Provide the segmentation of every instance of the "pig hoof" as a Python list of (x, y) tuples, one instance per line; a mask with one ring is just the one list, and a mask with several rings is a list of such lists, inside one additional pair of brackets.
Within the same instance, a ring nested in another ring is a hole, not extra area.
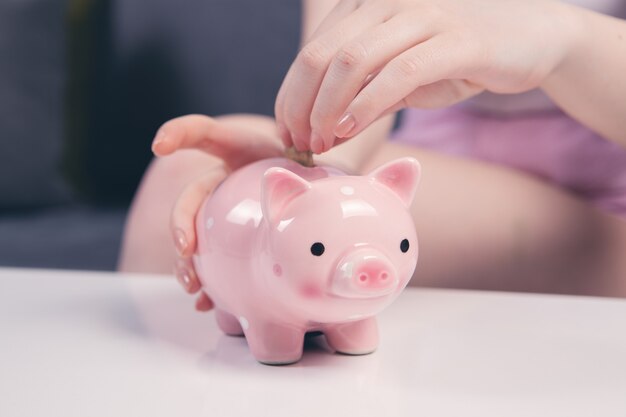
[(279, 366), (290, 365), (296, 363), (300, 361), (301, 357), (297, 357), (299, 358), (281, 361), (269, 360), (264, 360), (258, 359), (258, 362), (265, 365), (274, 366)]
[(376, 351), (376, 347), (373, 348), (361, 350), (348, 351), (344, 351), (336, 350), (336, 353), (344, 355), (355, 356), (369, 355)]

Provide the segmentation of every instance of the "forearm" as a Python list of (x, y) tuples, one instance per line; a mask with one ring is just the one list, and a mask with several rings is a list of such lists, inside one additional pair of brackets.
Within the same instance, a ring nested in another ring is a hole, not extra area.
[(566, 112), (579, 121), (603, 136), (626, 147), (626, 49), (626, 21), (606, 16), (573, 6), (563, 5), (563, 11), (571, 22), (573, 41), (569, 52), (560, 64), (542, 83), (543, 90)]

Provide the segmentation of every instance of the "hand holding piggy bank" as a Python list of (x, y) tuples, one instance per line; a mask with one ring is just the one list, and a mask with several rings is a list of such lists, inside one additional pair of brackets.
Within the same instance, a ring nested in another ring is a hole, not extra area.
[(288, 159), (274, 158), (252, 163), (232, 173), (204, 203), (196, 219), (198, 250), (194, 258), (195, 267), (204, 288), (214, 302), (218, 326), (229, 335), (244, 335), (255, 358), (264, 364), (289, 364), (301, 359), (305, 333), (315, 331), (323, 332), (330, 346), (338, 352), (359, 355), (373, 352), (379, 343), (375, 316), (398, 296), (413, 275), (418, 256), (417, 239), (409, 208), (419, 179), (420, 169), (417, 160), (405, 158), (388, 163), (366, 176), (350, 176), (330, 167), (304, 167)]

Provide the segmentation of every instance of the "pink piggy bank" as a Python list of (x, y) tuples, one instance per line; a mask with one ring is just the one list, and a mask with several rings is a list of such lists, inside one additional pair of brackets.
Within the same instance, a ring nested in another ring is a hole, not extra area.
[(418, 247), (414, 224), (409, 210), (420, 175), (420, 166), (414, 158), (404, 158), (388, 163), (366, 176), (350, 176), (330, 167), (304, 167), (288, 159), (276, 158), (255, 162), (232, 173), (205, 202), (196, 219), (198, 250), (194, 258), (195, 267), (204, 289), (214, 301), (217, 324), (228, 335), (245, 335), (253, 356), (263, 364), (289, 364), (301, 359), (305, 333), (316, 331), (322, 332), (331, 348), (341, 353), (357, 355), (372, 353), (378, 346), (378, 332), (375, 316), (398, 296), (412, 277), (418, 257)]

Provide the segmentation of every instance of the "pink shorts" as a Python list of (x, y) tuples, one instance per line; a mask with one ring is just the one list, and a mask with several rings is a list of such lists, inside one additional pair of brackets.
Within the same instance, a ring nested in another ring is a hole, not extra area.
[(428, 110), (412, 109), (405, 111), (401, 126), (392, 136), (392, 140), (441, 152), (480, 160), (515, 168), (538, 177), (568, 190), (604, 210), (626, 217), (626, 149), (599, 136), (558, 110), (553, 110), (522, 115), (498, 115), (480, 112), (458, 105), (446, 109)]

